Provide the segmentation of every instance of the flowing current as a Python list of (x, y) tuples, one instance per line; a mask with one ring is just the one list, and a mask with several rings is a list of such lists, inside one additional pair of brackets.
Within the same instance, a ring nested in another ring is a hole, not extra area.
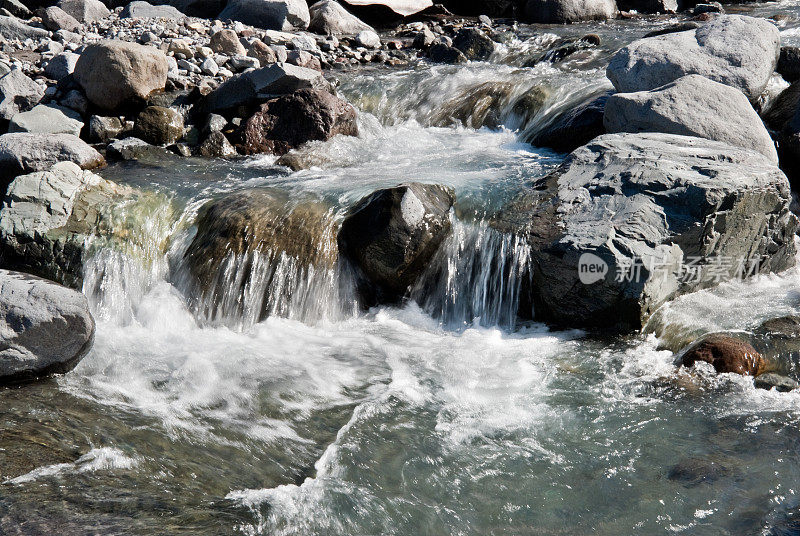
[[(752, 329), (765, 319), (800, 311), (800, 269), (686, 296), (660, 309), (646, 334), (612, 338), (551, 329), (519, 318), (520, 291), (529, 276), (525, 243), (491, 229), (486, 219), (529, 182), (556, 167), (564, 155), (527, 144), (562, 109), (611, 87), (602, 73), (611, 53), (623, 44), (672, 21), (662, 19), (552, 28), (523, 27), (487, 62), (456, 66), (415, 65), (403, 71), (372, 70), (340, 74), (340, 92), (360, 109), (360, 136), (312, 144), (298, 153), (309, 169), (292, 173), (267, 156), (229, 163), (187, 159), (119, 165), (103, 171), (104, 176), (147, 192), (115, 210), (122, 240), (88, 242), (83, 286), (98, 324), (94, 348), (73, 372), (54, 380), (0, 392), (0, 534), (228, 534), (435, 535), (466, 534), (609, 535), (658, 534), (725, 535), (798, 533), (799, 492), (800, 395), (755, 390), (752, 378), (675, 370), (669, 345), (707, 331)], [(211, 266), (210, 284), (199, 287), (186, 261), (206, 201), (262, 186), (285, 197), (285, 215), (320, 231), (312, 245), (324, 258), (347, 207), (373, 190), (411, 180), (448, 185), (457, 191), (451, 234), (404, 305), (361, 310), (347, 268), (335, 262), (307, 266), (281, 251), (236, 251)], [(524, 66), (564, 36), (579, 36), (597, 32), (603, 45), (561, 63)], [(758, 15), (798, 11), (793, 2), (756, 7)], [(800, 43), (800, 30), (789, 24), (783, 28), (784, 44)], [(304, 202), (326, 208), (301, 214)]]

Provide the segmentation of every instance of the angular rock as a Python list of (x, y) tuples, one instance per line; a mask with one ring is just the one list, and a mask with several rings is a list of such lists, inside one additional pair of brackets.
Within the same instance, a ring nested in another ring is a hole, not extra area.
[(271, 96), (283, 94), (306, 88), (321, 89), (328, 87), (327, 83), (320, 73), (313, 70), (291, 65), (272, 64), (268, 66), (233, 77), (221, 85), (207, 97), (204, 103), (206, 111), (213, 112), (228, 110), (241, 106), (254, 104)]
[(277, 62), (278, 60), (277, 56), (274, 50), (260, 40), (255, 40), (250, 46), (247, 52), (248, 56), (258, 59), (261, 66), (267, 66)]
[(228, 4), (218, 17), (221, 20), (233, 20), (264, 29), (286, 31), (307, 29), (310, 22), (310, 16), (306, 0), (229, 0)]
[(546, 126), (529, 137), (523, 138), (524, 141), (538, 147), (544, 147), (551, 148), (559, 152), (570, 152), (587, 143), (596, 137), (606, 133), (603, 122), (605, 106), (610, 94), (609, 92), (605, 92), (598, 96), (596, 95), (590, 97), (582, 103), (559, 114)]
[(631, 93), (620, 93), (610, 96), (605, 106), (604, 125), (608, 133), (631, 132), (659, 132), (699, 137), (723, 142), (734, 146), (757, 151), (768, 157), (774, 164), (778, 164), (778, 154), (772, 139), (745, 95), (737, 89), (708, 79), (698, 75), (689, 75), (654, 90)]
[(142, 0), (137, 0), (130, 3), (124, 8), (120, 14), (121, 18), (145, 19), (156, 18), (160, 19), (179, 20), (185, 19), (186, 15), (176, 8), (170, 5), (154, 5)]
[(224, 29), (217, 32), (212, 35), (208, 46), (215, 52), (230, 56), (246, 54), (246, 50), (239, 40), (238, 35), (233, 31), (228, 29)]
[(198, 151), (201, 156), (210, 157), (230, 158), (237, 156), (237, 152), (235, 148), (221, 131), (217, 130), (218, 131), (212, 131), (199, 147)]
[(363, 198), (351, 207), (342, 223), (338, 238), (340, 254), (351, 262), (358, 272), (360, 293), (367, 304), (397, 302), (414, 285), (450, 231), (451, 226), (449, 212), (455, 200), (453, 189), (444, 186), (409, 183), (393, 188), (379, 190)]
[(83, 25), (79, 21), (67, 13), (57, 6), (52, 6), (44, 9), (42, 16), (42, 22), (46, 28), (54, 32), (61, 30), (73, 32), (80, 28)]
[(164, 88), (167, 80), (168, 65), (165, 54), (156, 48), (120, 41), (111, 41), (105, 40), (87, 47), (81, 55), (76, 65), (74, 74), (75, 78), (83, 88), (89, 100), (99, 107), (108, 110), (113, 110), (134, 99), (144, 99), (153, 91)]
[(8, 121), (14, 116), (21, 112), (29, 110), (39, 102), (44, 94), (44, 89), (38, 84), (29, 78), (19, 70), (15, 69), (0, 78), (0, 120)]
[(776, 26), (764, 19), (733, 15), (722, 15), (694, 30), (665, 34), (636, 41), (620, 50), (612, 59), (605, 73), (619, 92), (645, 91), (660, 87), (689, 74), (698, 74), (710, 79), (739, 89), (752, 101), (758, 98), (766, 86), (776, 66), (779, 53), (780, 34)]
[(489, 59), (495, 49), (495, 43), (480, 30), (467, 28), (459, 31), (453, 40), (453, 47), (460, 50), (469, 60), (478, 61), (484, 61)]
[(57, 6), (80, 22), (83, 23), (90, 23), (98, 21), (109, 16), (110, 12), (106, 6), (99, 0), (60, 0), (57, 4)]
[(48, 37), (48, 32), (43, 29), (34, 27), (26, 24), (14, 17), (0, 15), (0, 36), (5, 39), (9, 40), (18, 39), (23, 41), (27, 39), (40, 39)]
[(685, 367), (692, 367), (696, 362), (701, 361), (711, 364), (718, 373), (732, 373), (756, 376), (763, 370), (765, 365), (763, 357), (747, 342), (741, 339), (722, 334), (710, 334), (693, 343), (679, 355), (679, 360)]
[(754, 381), (755, 388), (770, 390), (774, 389), (779, 392), (790, 392), (800, 387), (800, 383), (791, 378), (773, 373), (765, 373), (757, 376)]
[(44, 70), (47, 77), (53, 80), (59, 81), (74, 72), (75, 67), (80, 56), (74, 52), (65, 51), (55, 56), (50, 60), (47, 63)]
[(118, 117), (104, 117), (95, 115), (90, 118), (89, 125), (89, 140), (93, 142), (107, 142), (112, 139), (117, 137), (124, 131), (124, 126)]
[(322, 0), (310, 6), (310, 19), (309, 30), (322, 35), (356, 35), (363, 31), (374, 31), (372, 27), (362, 21), (350, 13), (335, 0)]
[(527, 0), (524, 4), (523, 16), (527, 22), (536, 23), (555, 23), (559, 24), (593, 20), (604, 20), (615, 18), (617, 14), (617, 6), (614, 0)]
[(47, 170), (56, 163), (65, 161), (74, 163), (85, 169), (92, 169), (105, 164), (103, 157), (93, 148), (75, 136), (67, 134), (8, 133), (0, 136), (0, 189), (4, 189), (13, 178), (21, 174)]
[(459, 50), (454, 47), (446, 45), (442, 43), (436, 43), (429, 48), (429, 57), (432, 61), (437, 63), (454, 64), (466, 63), (468, 60), (466, 56)]
[(429, 27), (425, 26), (423, 29), (416, 34), (412, 46), (415, 48), (424, 50), (428, 48), (433, 45), (436, 40), (436, 36), (433, 32)]
[(84, 125), (79, 113), (69, 109), (54, 105), (38, 105), (27, 112), (23, 112), (14, 116), (9, 125), (9, 132), (23, 132), (47, 134), (71, 134), (78, 137)]
[(324, 141), (336, 135), (358, 136), (358, 131), (355, 108), (345, 101), (323, 90), (304, 89), (266, 102), (243, 126), (241, 133), (241, 150), (243, 154), (269, 153), (281, 155), (309, 141), (319, 140)]
[(607, 134), (574, 151), (555, 172), (533, 184), (531, 190), (505, 208), (492, 225), (525, 239), (531, 248), (532, 283), (529, 292), (537, 319), (573, 326), (599, 326), (638, 330), (659, 306), (678, 295), (713, 286), (724, 280), (786, 269), (794, 264), (797, 218), (788, 210), (791, 196), (787, 178), (766, 156), (713, 141), (669, 134)]
[(157, 145), (169, 145), (174, 143), (184, 136), (184, 123), (182, 115), (176, 111), (172, 109), (160, 106), (150, 106), (146, 108), (137, 116), (134, 128), (134, 135), (149, 143)]
[(94, 340), (95, 324), (90, 313), (87, 298), (80, 293), (57, 284), (34, 276), (0, 269), (0, 349), (0, 386), (35, 380), (54, 374), (62, 374), (72, 370), (91, 348)]

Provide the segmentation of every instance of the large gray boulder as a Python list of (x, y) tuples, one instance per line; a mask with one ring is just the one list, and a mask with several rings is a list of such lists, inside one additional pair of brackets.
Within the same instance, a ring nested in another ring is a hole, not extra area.
[(23, 132), (49, 134), (71, 134), (78, 137), (84, 125), (79, 114), (70, 109), (55, 105), (38, 105), (27, 112), (23, 112), (14, 116), (9, 124), (9, 132)]
[(227, 110), (246, 105), (251, 105), (275, 95), (290, 93), (300, 89), (326, 89), (329, 85), (319, 71), (287, 64), (273, 64), (266, 67), (254, 70), (232, 77), (207, 96), (204, 105), (208, 112), (213, 112)]
[(48, 37), (49, 32), (43, 29), (34, 27), (24, 23), (15, 17), (0, 15), (0, 37), (9, 40), (18, 39), (23, 41), (27, 39), (39, 39)]
[(604, 125), (608, 133), (631, 132), (660, 132), (705, 138), (724, 142), (734, 146), (757, 151), (768, 157), (775, 164), (779, 163), (775, 145), (760, 118), (742, 92), (735, 88), (710, 80), (699, 75), (688, 75), (657, 89), (632, 93), (618, 93), (608, 98), (604, 114)]
[(794, 264), (797, 219), (790, 211), (791, 192), (785, 175), (766, 156), (711, 140), (667, 134), (607, 134), (574, 151), (555, 172), (533, 184), (531, 190), (509, 205), (496, 219), (494, 227), (524, 238), (530, 247), (531, 285), (529, 292), (537, 319), (573, 326), (596, 326), (639, 329), (659, 306), (676, 296), (750, 274), (782, 271)]
[(40, 101), (44, 94), (44, 88), (29, 78), (19, 70), (15, 69), (0, 77), (0, 120), (8, 121), (17, 114), (31, 109)]
[(649, 90), (660, 87), (688, 74), (698, 74), (710, 79), (739, 89), (752, 101), (758, 98), (766, 86), (776, 66), (780, 50), (780, 36), (777, 27), (768, 20), (736, 15), (720, 16), (696, 29), (660, 35), (639, 40), (621, 49), (612, 59), (606, 71), (608, 77), (619, 92), (631, 92)]
[(374, 31), (372, 27), (365, 23), (349, 12), (335, 0), (322, 0), (309, 7), (310, 19), (309, 30), (316, 33), (324, 35), (356, 35), (363, 31)]
[(58, 7), (82, 23), (90, 23), (98, 21), (109, 16), (111, 11), (99, 0), (60, 0), (57, 4)]
[(363, 300), (366, 304), (394, 302), (402, 298), (417, 281), (450, 231), (451, 226), (449, 213), (455, 200), (453, 189), (444, 186), (410, 183), (391, 188), (379, 190), (363, 198), (350, 208), (342, 224), (338, 237), (339, 251), (356, 268), (359, 289)]
[(21, 174), (47, 170), (54, 164), (60, 162), (72, 162), (84, 169), (92, 169), (105, 164), (103, 156), (85, 142), (74, 135), (64, 134), (10, 133), (0, 136), (0, 188), (4, 189), (10, 180)]
[(86, 47), (75, 66), (74, 77), (83, 88), (88, 99), (98, 107), (108, 110), (113, 110), (134, 99), (145, 99), (151, 92), (164, 88), (167, 80), (168, 64), (165, 54), (156, 48), (115, 40), (106, 40)]
[(604, 20), (615, 18), (618, 11), (615, 0), (527, 0), (524, 4), (523, 18), (528, 22), (535, 23), (569, 23), (593, 20)]
[(80, 22), (57, 6), (50, 6), (43, 11), (41, 16), (43, 25), (49, 30), (55, 32), (62, 30), (74, 32), (81, 27), (81, 22)]
[(225, 8), (217, 17), (221, 20), (235, 20), (253, 26), (266, 29), (283, 31), (304, 30), (308, 28), (310, 21), (310, 14), (306, 0), (230, 0)]
[(187, 16), (176, 8), (170, 5), (153, 5), (142, 0), (137, 0), (130, 3), (124, 8), (120, 14), (120, 18), (136, 18), (140, 19), (157, 18), (176, 20), (184, 19)]
[(72, 370), (91, 348), (94, 340), (95, 324), (88, 307), (88, 301), (83, 294), (46, 280), (22, 273), (0, 270), (0, 386), (29, 381), (55, 374), (61, 374)]

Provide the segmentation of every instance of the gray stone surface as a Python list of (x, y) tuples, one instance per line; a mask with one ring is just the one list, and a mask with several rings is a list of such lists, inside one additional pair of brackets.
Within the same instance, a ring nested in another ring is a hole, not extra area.
[(755, 378), (754, 383), (756, 388), (768, 390), (774, 389), (779, 392), (788, 392), (798, 388), (800, 385), (798, 382), (791, 378), (774, 373), (766, 373), (760, 375)]
[(310, 19), (309, 30), (322, 35), (356, 35), (363, 31), (374, 31), (372, 27), (365, 23), (349, 12), (340, 4), (334, 0), (322, 0), (309, 7)]
[(50, 6), (43, 11), (42, 16), (42, 22), (47, 29), (55, 32), (59, 30), (64, 30), (73, 32), (81, 27), (81, 22), (76, 19), (57, 6)]
[(44, 89), (38, 84), (25, 75), (22, 71), (14, 69), (0, 78), (0, 120), (9, 120), (18, 113), (29, 110), (39, 102), (44, 94)]
[(82, 23), (89, 23), (98, 21), (109, 16), (111, 11), (99, 0), (60, 0), (56, 5)]
[(55, 56), (47, 62), (44, 70), (47, 77), (53, 80), (59, 81), (68, 75), (73, 73), (80, 55), (69, 51), (65, 51)]
[(604, 20), (616, 17), (617, 7), (615, 0), (527, 0), (524, 4), (524, 18), (527, 22), (538, 23), (569, 23), (593, 20)]
[(107, 146), (107, 157), (122, 160), (137, 160), (150, 158), (159, 159), (172, 154), (162, 147), (150, 144), (144, 140), (134, 137), (129, 137), (119, 140), (115, 140)]
[(0, 136), (0, 188), (4, 188), (10, 180), (20, 174), (48, 170), (54, 163), (66, 161), (72, 162), (85, 169), (91, 169), (102, 165), (106, 162), (97, 151), (76, 136), (68, 134), (9, 133)]
[[(532, 281), (530, 295), (537, 318), (571, 326), (600, 326), (638, 329), (660, 305), (679, 294), (705, 288), (749, 272), (751, 268), (761, 273), (784, 270), (795, 263), (794, 236), (798, 220), (789, 210), (791, 195), (787, 177), (765, 156), (714, 141), (667, 134), (607, 134), (574, 151), (555, 172), (535, 182), (529, 190), (500, 213), (492, 225), (499, 229), (525, 238), (531, 249)], [(681, 266), (705, 265), (705, 269), (681, 271)]]
[(777, 27), (768, 20), (736, 15), (722, 15), (694, 30), (666, 34), (638, 40), (623, 48), (613, 57), (607, 69), (607, 75), (618, 91), (629, 92), (649, 90), (662, 86), (688, 74), (698, 74), (710, 79), (740, 89), (752, 102), (759, 96), (766, 86), (776, 66), (780, 49), (780, 36)]
[(374, 8), (374, 6), (379, 6), (384, 7), (386, 11), (397, 14), (402, 17), (407, 17), (413, 15), (433, 6), (433, 0), (344, 0), (344, 3), (352, 7), (361, 8)]
[(303, 30), (308, 28), (310, 21), (310, 14), (306, 0), (230, 0), (225, 8), (217, 17), (221, 20), (233, 20), (257, 27), (272, 30), (289, 31), (298, 29)]
[(94, 338), (95, 324), (89, 310), (87, 299), (83, 294), (46, 280), (22, 273), (0, 270), (0, 385), (34, 380), (51, 374), (64, 373), (72, 370), (91, 348)]
[(186, 18), (186, 15), (171, 5), (152, 5), (146, 1), (136, 0), (125, 6), (120, 15), (121, 18), (137, 18), (141, 19), (156, 18), (161, 18), (165, 19), (178, 20)]
[(34, 27), (24, 23), (20, 20), (14, 17), (0, 15), (0, 36), (6, 39), (17, 39), (21, 40), (30, 39), (38, 39), (48, 37), (48, 31), (43, 29)]
[(37, 105), (32, 110), (15, 115), (9, 125), (9, 132), (23, 132), (49, 134), (71, 134), (79, 137), (83, 124), (80, 115), (75, 111), (55, 105)]
[(734, 146), (757, 151), (765, 155), (774, 163), (778, 164), (778, 155), (773, 141), (761, 120), (743, 93), (737, 89), (708, 79), (698, 75), (688, 75), (655, 90), (631, 93), (620, 93), (610, 96), (605, 106), (604, 125), (608, 133), (631, 132), (659, 132), (705, 138), (724, 142)]

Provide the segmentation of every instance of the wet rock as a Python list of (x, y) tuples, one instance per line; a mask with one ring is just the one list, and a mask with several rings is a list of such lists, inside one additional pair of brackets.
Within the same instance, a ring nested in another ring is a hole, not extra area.
[(57, 6), (80, 22), (83, 23), (90, 23), (98, 21), (109, 16), (110, 12), (106, 6), (99, 0), (60, 0), (57, 4)]
[(486, 126), (490, 128), (496, 128), (500, 126), (501, 117), (500, 113), (510, 98), (515, 88), (514, 84), (506, 82), (485, 82), (468, 88), (442, 106), (440, 113), (434, 117), (433, 124), (439, 126), (450, 126), (456, 120), (465, 126), (476, 129)]
[(492, 223), (497, 229), (524, 237), (531, 247), (532, 285), (530, 296), (538, 319), (573, 326), (598, 326), (639, 329), (660, 305), (680, 294), (708, 287), (728, 279), (745, 277), (750, 274), (784, 270), (794, 264), (796, 217), (788, 210), (791, 196), (786, 176), (763, 155), (710, 140), (665, 134), (606, 134), (573, 152), (555, 172), (533, 183), (531, 190), (509, 205)]
[(279, 95), (289, 93), (302, 89), (323, 89), (328, 87), (327, 82), (318, 71), (285, 64), (274, 64), (259, 69), (241, 74), (230, 79), (221, 85), (206, 98), (204, 105), (207, 112), (215, 112), (234, 109), (240, 106), (252, 105), (273, 95)]
[(29, 78), (19, 70), (14, 69), (0, 79), (0, 120), (8, 121), (21, 112), (27, 111), (34, 107), (41, 99), (44, 94), (44, 89), (38, 84)]
[(620, 10), (627, 11), (635, 11), (639, 13), (676, 13), (679, 9), (678, 0), (618, 0), (617, 4)]
[(704, 337), (692, 344), (679, 355), (679, 360), (685, 367), (692, 367), (696, 362), (701, 361), (711, 364), (718, 373), (732, 373), (756, 376), (764, 369), (765, 363), (761, 354), (755, 350), (751, 344), (741, 339), (722, 334), (712, 334)]
[(93, 148), (75, 136), (66, 134), (10, 133), (0, 136), (0, 188), (4, 191), (10, 180), (21, 174), (47, 170), (56, 163), (65, 161), (74, 163), (85, 169), (92, 169), (105, 164), (103, 157)]
[(524, 67), (532, 67), (541, 62), (546, 61), (552, 63), (558, 63), (566, 59), (577, 52), (594, 48), (600, 44), (600, 38), (595, 34), (589, 34), (580, 38), (567, 38), (561, 40), (548, 50), (542, 54), (532, 59), (525, 62)]
[(46, 28), (54, 32), (60, 30), (75, 31), (83, 25), (80, 22), (57, 6), (52, 6), (45, 9), (42, 14), (42, 22)]
[(79, 113), (69, 109), (54, 105), (38, 105), (29, 111), (18, 114), (13, 117), (9, 125), (9, 132), (24, 132), (48, 134), (71, 134), (78, 137), (84, 125)]
[(774, 163), (778, 164), (778, 157), (774, 142), (745, 95), (735, 88), (708, 79), (698, 75), (689, 75), (654, 90), (631, 93), (620, 93), (610, 96), (605, 107), (604, 124), (608, 133), (631, 132), (660, 132), (705, 138), (724, 142), (734, 146), (757, 151), (765, 155)]
[(351, 207), (342, 223), (338, 238), (340, 253), (350, 261), (362, 278), (359, 285), (362, 296), (367, 304), (398, 301), (418, 279), (450, 231), (450, 221), (449, 212), (454, 202), (454, 190), (443, 186), (409, 183), (393, 188), (379, 190), (363, 198)]
[(304, 89), (266, 102), (243, 126), (241, 136), (241, 149), (244, 154), (268, 153), (281, 155), (309, 141), (318, 140), (325, 141), (336, 135), (358, 136), (355, 108), (351, 104), (325, 91), (308, 89)]
[(615, 18), (618, 10), (614, 0), (527, 0), (524, 4), (523, 16), (527, 22), (536, 23), (555, 23), (559, 24), (593, 20), (603, 20)]
[(120, 41), (111, 41), (105, 40), (87, 47), (81, 55), (75, 67), (74, 77), (83, 88), (89, 100), (98, 107), (108, 110), (114, 110), (134, 99), (145, 99), (151, 92), (164, 88), (167, 80), (168, 65), (165, 54), (156, 48)]
[(228, 4), (218, 17), (221, 20), (229, 19), (260, 28), (283, 31), (304, 30), (308, 28), (310, 21), (310, 16), (306, 0), (229, 0)]
[(174, 143), (180, 139), (184, 133), (184, 124), (182, 115), (176, 111), (172, 109), (160, 106), (150, 106), (146, 108), (137, 116), (134, 128), (134, 135), (147, 142), (157, 145), (169, 145)]
[(570, 152), (587, 143), (596, 137), (606, 133), (603, 121), (605, 106), (609, 96), (610, 92), (604, 92), (600, 95), (590, 96), (586, 101), (559, 114), (546, 126), (531, 136), (523, 138), (526, 142), (538, 147), (545, 147), (553, 149), (559, 152)]
[(169, 5), (152, 5), (145, 1), (137, 0), (130, 3), (124, 8), (120, 14), (120, 18), (146, 19), (155, 18), (175, 20), (180, 20), (186, 18), (186, 15), (176, 8)]
[(15, 17), (0, 15), (0, 36), (7, 40), (18, 39), (22, 41), (29, 39), (39, 39), (48, 37), (48, 32), (43, 29), (34, 27), (24, 23)]
[(754, 383), (756, 388), (761, 389), (770, 390), (774, 389), (779, 392), (789, 392), (800, 387), (800, 383), (788, 377), (773, 373), (764, 373), (766, 374), (761, 374), (755, 378)]
[(426, 26), (415, 35), (412, 45), (415, 48), (424, 50), (428, 48), (433, 45), (436, 39), (436, 35)]
[(0, 386), (35, 380), (54, 374), (62, 374), (72, 370), (91, 348), (94, 340), (95, 324), (89, 310), (88, 301), (83, 294), (46, 280), (34, 276), (0, 269), (0, 346)]
[(436, 43), (430, 47), (429, 54), (429, 58), (436, 63), (455, 64), (466, 63), (468, 60), (466, 56), (459, 50), (454, 47), (446, 45), (442, 43)]
[(47, 63), (44, 70), (47, 77), (55, 81), (59, 81), (73, 73), (79, 57), (79, 55), (75, 53), (66, 51), (55, 56), (50, 60)]
[(759, 334), (765, 334), (773, 338), (791, 339), (800, 338), (800, 317), (796, 316), (786, 316), (768, 320), (763, 323), (754, 331)]
[(226, 118), (220, 115), (216, 114), (209, 114), (205, 122), (203, 129), (203, 133), (209, 133), (223, 130), (227, 126), (228, 122)]
[(721, 478), (727, 476), (730, 472), (728, 468), (717, 462), (704, 459), (694, 458), (691, 458), (682, 460), (670, 469), (667, 475), (669, 480), (679, 482), (688, 488), (697, 486), (704, 483), (712, 483)]
[(322, 0), (310, 6), (310, 19), (309, 30), (322, 35), (356, 35), (363, 31), (374, 31), (372, 27), (362, 21), (350, 13), (335, 0)]
[(237, 156), (237, 152), (235, 148), (221, 131), (217, 130), (211, 132), (198, 148), (198, 151), (201, 156), (210, 157), (228, 158)]
[(96, 142), (107, 142), (112, 139), (117, 137), (124, 131), (124, 126), (118, 117), (104, 117), (95, 115), (90, 118), (88, 135), (89, 141)]
[(246, 50), (240, 41), (237, 35), (234, 31), (228, 29), (224, 29), (217, 32), (212, 35), (208, 46), (215, 52), (229, 56), (242, 55), (246, 54)]
[(480, 30), (467, 28), (459, 31), (453, 39), (453, 47), (461, 51), (469, 60), (478, 61), (485, 61), (491, 56), (495, 49), (495, 43)]
[(108, 145), (106, 149), (109, 159), (126, 160), (131, 160), (162, 159), (170, 154), (167, 150), (162, 147), (150, 144), (143, 140), (135, 137), (130, 137), (114, 141)]
[(780, 50), (779, 60), (776, 68), (777, 72), (788, 82), (794, 82), (800, 79), (800, 48), (796, 47), (782, 47)]
[(758, 98), (766, 86), (778, 61), (780, 37), (777, 27), (764, 19), (732, 15), (722, 15), (695, 30), (674, 33), (638, 40), (620, 50), (612, 59), (607, 69), (607, 75), (618, 91), (629, 92), (649, 90), (660, 87), (688, 74), (698, 74), (710, 79), (739, 89), (752, 101)]

